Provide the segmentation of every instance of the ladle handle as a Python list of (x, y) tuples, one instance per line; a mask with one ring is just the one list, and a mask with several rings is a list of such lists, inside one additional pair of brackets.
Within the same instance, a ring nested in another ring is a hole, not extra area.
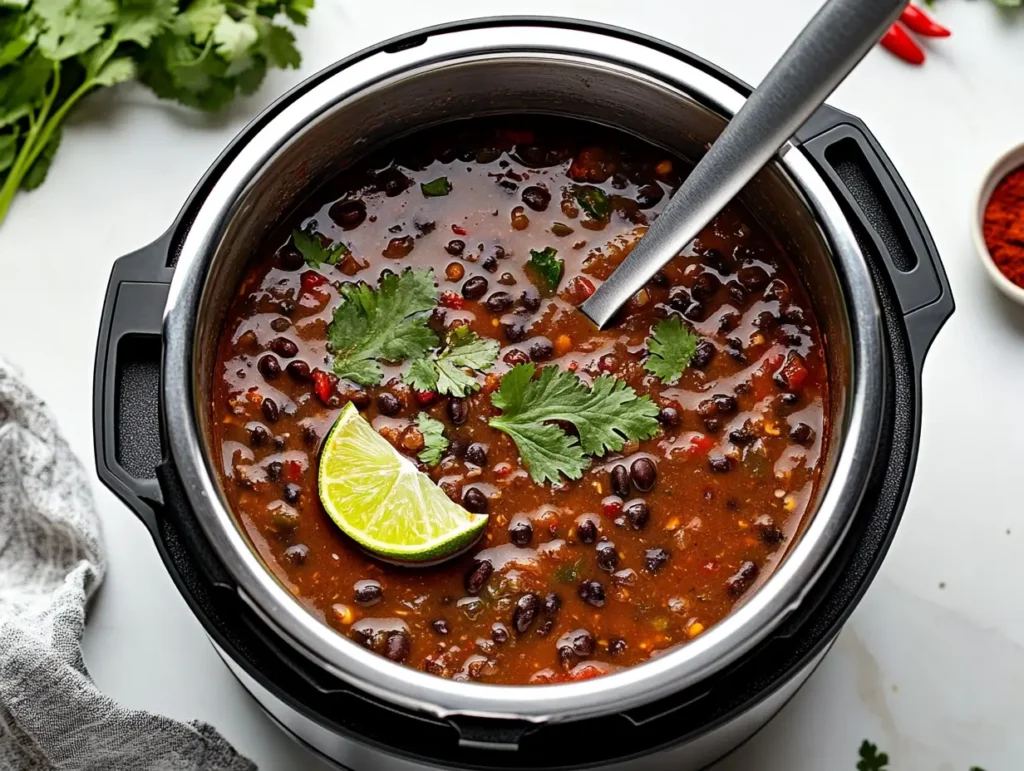
[(607, 324), (619, 307), (640, 290), (659, 269), (686, 247), (739, 192), (806, 121), (873, 46), (906, 5), (906, 0), (828, 0), (802, 31), (727, 126), (627, 258), (580, 308), (600, 328)]

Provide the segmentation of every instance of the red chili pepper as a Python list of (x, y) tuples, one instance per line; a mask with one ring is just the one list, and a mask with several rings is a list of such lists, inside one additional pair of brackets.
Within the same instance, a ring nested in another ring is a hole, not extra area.
[(910, 3), (900, 15), (900, 21), (915, 33), (928, 37), (948, 37), (952, 34), (949, 29), (931, 19), (922, 9)]
[(415, 391), (415, 398), (420, 406), (429, 406), (437, 401), (438, 396), (435, 392), (429, 391)]
[(440, 294), (439, 304), (450, 309), (459, 310), (465, 307), (465, 301), (463, 297), (454, 291), (450, 290), (446, 290)]
[(308, 270), (303, 272), (300, 279), (301, 285), (303, 291), (310, 291), (322, 285), (327, 282), (327, 278), (312, 270)]
[(457, 235), (464, 236), (468, 235), (468, 231), (463, 227), (456, 225), (452, 225), (451, 228), (452, 232)]
[(924, 64), (925, 58), (924, 52), (910, 36), (898, 23), (894, 23), (883, 36), (880, 42), (882, 46), (895, 55), (907, 62), (916, 65)]
[(706, 455), (715, 444), (715, 440), (706, 435), (698, 433), (691, 437), (687, 451), (692, 455)]

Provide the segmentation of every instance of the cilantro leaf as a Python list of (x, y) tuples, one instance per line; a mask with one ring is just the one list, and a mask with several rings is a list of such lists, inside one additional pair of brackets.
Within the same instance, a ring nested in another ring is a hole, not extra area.
[(559, 582), (565, 584), (575, 583), (580, 577), (583, 561), (582, 557), (572, 562), (568, 562), (564, 563), (554, 570), (553, 577)]
[(439, 197), (448, 195), (452, 189), (452, 185), (446, 176), (443, 176), (426, 183), (421, 183), (421, 190), (423, 195), (427, 197)]
[(439, 463), (450, 443), (444, 435), (444, 424), (425, 413), (421, 412), (417, 420), (417, 425), (424, 438), (424, 448), (417, 454), (420, 460), (428, 465), (435, 465)]
[(530, 250), (531, 257), (528, 264), (544, 282), (546, 291), (554, 293), (558, 286), (564, 273), (564, 261), (556, 258), (557, 250), (550, 246), (540, 251)]
[[(597, 376), (589, 389), (576, 374), (546, 366), (535, 380), (535, 364), (516, 365), (502, 379), (499, 389), (491, 395), (492, 404), (503, 412), (488, 422), (492, 427), (507, 434), (515, 441), (525, 465), (535, 482), (558, 481), (560, 473), (571, 479), (578, 479), (588, 464), (585, 455), (598, 456), (621, 450), (626, 440), (648, 438), (656, 433), (658, 408), (648, 396), (638, 397), (634, 390), (618, 379), (608, 376)], [(565, 432), (554, 421), (571, 422), (579, 434), (578, 439)]]
[(695, 354), (699, 338), (693, 331), (684, 326), (677, 317), (670, 317), (659, 322), (655, 325), (647, 342), (649, 355), (644, 363), (645, 369), (668, 385), (672, 385), (677, 382)]
[(608, 197), (603, 191), (596, 187), (592, 186), (578, 186), (574, 188), (574, 196), (581, 208), (585, 211), (594, 219), (600, 220), (606, 218), (611, 210), (611, 203)]
[(351, 252), (343, 242), (337, 242), (325, 247), (318, 234), (313, 233), (303, 230), (294, 230), (293, 235), (293, 242), (296, 248), (302, 255), (307, 264), (314, 268), (318, 268), (324, 263), (335, 266), (342, 258)]
[(462, 397), (481, 388), (472, 374), (467, 374), (467, 370), (481, 372), (491, 367), (497, 358), (500, 347), (496, 341), (481, 338), (466, 326), (457, 326), (448, 333), (445, 349), (438, 354), (415, 361), (404, 378), (417, 391), (430, 391)]
[(341, 302), (334, 312), (332, 321), (328, 327), (328, 347), (334, 357), (333, 367), (335, 374), (362, 385), (379, 384), (384, 375), (378, 360), (398, 362), (423, 356), (438, 344), (437, 336), (427, 324), (428, 314), (436, 305), (438, 293), (432, 271), (407, 269), (400, 274), (388, 273), (375, 290), (364, 283), (342, 285)]
[(888, 771), (889, 758), (886, 753), (880, 753), (876, 745), (864, 739), (859, 750), (860, 759), (856, 767), (858, 771)]

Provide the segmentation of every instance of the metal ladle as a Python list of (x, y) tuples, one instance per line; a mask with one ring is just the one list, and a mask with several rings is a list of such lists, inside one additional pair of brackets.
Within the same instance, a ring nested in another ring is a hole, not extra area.
[(907, 4), (905, 0), (828, 0), (802, 31), (725, 128), (626, 259), (579, 309), (602, 329), (621, 306), (634, 296), (663, 266), (680, 253), (741, 190), (805, 122), (863, 58)]

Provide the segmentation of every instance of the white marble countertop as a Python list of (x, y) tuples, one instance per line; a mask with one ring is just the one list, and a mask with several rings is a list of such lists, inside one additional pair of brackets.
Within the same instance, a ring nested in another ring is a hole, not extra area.
[[(717, 768), (721, 771), (854, 771), (859, 741), (869, 737), (890, 753), (895, 771), (966, 771), (973, 764), (991, 771), (1007, 771), (1024, 766), (1024, 573), (1024, 509), (1021, 482), (1024, 453), (1024, 312), (998, 296), (976, 262), (968, 231), (974, 192), (988, 164), (1007, 147), (1024, 139), (1024, 13), (1004, 19), (988, 1), (938, 0), (936, 13), (956, 34), (930, 48), (926, 67), (914, 69), (877, 49), (836, 93), (831, 103), (863, 118), (885, 147), (925, 215), (942, 255), (959, 308), (930, 352), (924, 376), (924, 426), (916, 480), (900, 530), (880, 574), (818, 673), (770, 726)], [(467, 0), (363, 2), (319, 0), (309, 26), (297, 35), (305, 59), (301, 72), (272, 73), (260, 94), (217, 116), (203, 116), (161, 103), (140, 88), (127, 86), (85, 101), (65, 131), (63, 146), (43, 188), (19, 197), (0, 233), (0, 351), (22, 367), (31, 385), (50, 403), (76, 451), (92, 469), (91, 397), (93, 356), (101, 304), (112, 260), (156, 238), (168, 226), (201, 174), (242, 125), (279, 93), (330, 62), (374, 42), (420, 26), (479, 15), (484, 4)], [(128, 706), (211, 722), (266, 771), (327, 768), (274, 727), (223, 666), (165, 573), (146, 531), (111, 493), (94, 481), (110, 560), (109, 575), (91, 611), (85, 643), (86, 662), (101, 688)], [(520, 0), (500, 11), (585, 17), (633, 28), (695, 51), (751, 83), (758, 81), (820, 0), (676, 0)]]

